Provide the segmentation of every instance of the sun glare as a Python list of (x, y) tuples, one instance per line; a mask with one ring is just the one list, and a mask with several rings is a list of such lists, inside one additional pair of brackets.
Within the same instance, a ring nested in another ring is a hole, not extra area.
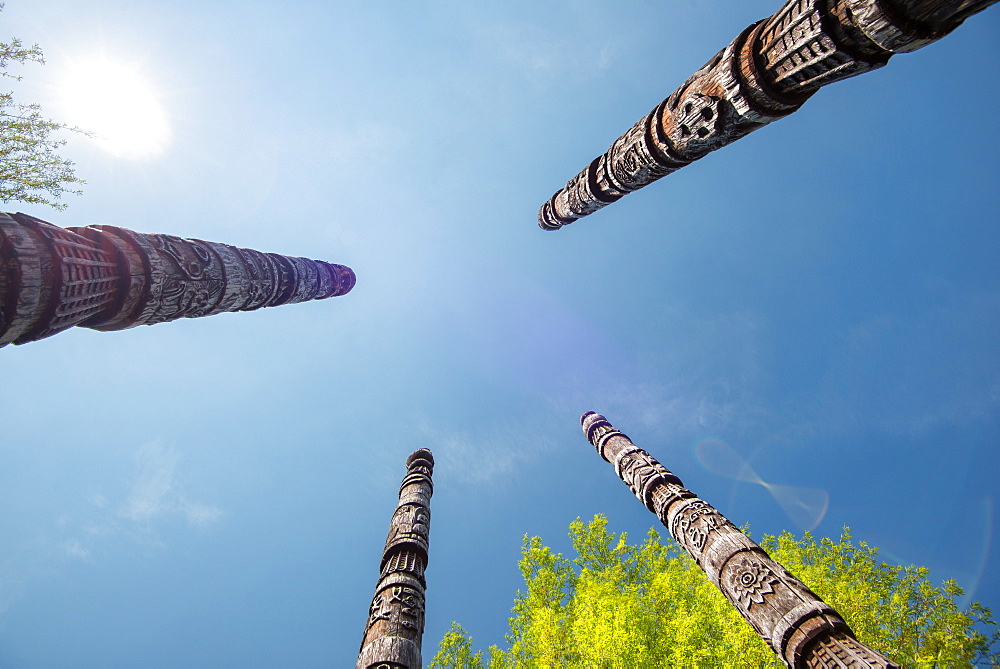
[(136, 69), (102, 58), (74, 64), (67, 72), (61, 88), (61, 100), (67, 122), (93, 133), (95, 141), (105, 150), (119, 157), (134, 159), (152, 158), (164, 151), (170, 139), (170, 128), (166, 111), (152, 88)]

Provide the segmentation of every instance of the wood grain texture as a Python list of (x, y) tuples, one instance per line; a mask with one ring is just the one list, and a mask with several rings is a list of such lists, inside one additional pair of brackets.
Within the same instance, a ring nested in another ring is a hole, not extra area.
[(614, 466), (619, 477), (645, 506), (658, 517), (674, 538), (691, 556), (712, 582), (783, 661), (790, 667), (898, 667), (891, 660), (857, 641), (843, 619), (804, 584), (787, 571), (716, 509), (684, 487), (680, 479), (614, 427), (600, 414), (591, 411), (584, 414), (581, 420), (585, 435), (603, 458)]
[(408, 457), (406, 474), (401, 483), (398, 504), (392, 516), (380, 567), (380, 575), (370, 607), (356, 667), (360, 669), (418, 669), (422, 666), (421, 645), (424, 623), (426, 585), (424, 575), (428, 559), (430, 512), (430, 500), (433, 493), (432, 477), (434, 461), (431, 451), (419, 448)]
[(0, 346), (39, 340), (75, 326), (101, 330), (115, 330), (231, 311), (243, 311), (346, 294), (355, 285), (355, 274), (348, 266), (255, 251), (217, 243), (159, 234), (144, 234), (113, 226), (94, 226), (64, 229), (25, 214), (0, 214)]
[(884, 66), (893, 54), (916, 50), (950, 33), (968, 17), (1000, 0), (788, 0), (774, 15), (747, 28), (667, 98), (613, 143), (607, 152), (597, 158), (540, 207), (538, 218), (540, 228), (553, 231), (596, 211), (630, 193), (798, 109), (818, 88)]

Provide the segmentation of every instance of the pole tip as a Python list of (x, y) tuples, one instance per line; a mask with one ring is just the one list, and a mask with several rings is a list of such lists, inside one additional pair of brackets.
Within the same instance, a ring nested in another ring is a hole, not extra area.
[(567, 219), (556, 214), (553, 201), (555, 196), (553, 198), (545, 202), (539, 210), (538, 217), (538, 224), (541, 229), (550, 231), (559, 229), (565, 225), (573, 222), (576, 218)]
[(342, 295), (346, 294), (351, 291), (356, 284), (356, 275), (352, 268), (342, 265), (334, 265), (339, 275), (339, 286), (337, 294)]
[(608, 428), (612, 427), (603, 415), (593, 411), (587, 411), (581, 417), (581, 425), (586, 438), (594, 444), (596, 433), (596, 429), (603, 426)]
[(434, 459), (430, 449), (420, 448), (411, 453), (407, 459), (406, 464), (407, 468), (409, 468), (416, 464), (418, 460), (423, 460), (433, 468), (434, 463)]
[(320, 283), (326, 290), (321, 290), (315, 299), (325, 299), (331, 297), (344, 295), (350, 292), (356, 283), (356, 275), (352, 268), (344, 265), (336, 264), (323, 261), (313, 261), (319, 266), (321, 273), (324, 269), (329, 277), (329, 281)]

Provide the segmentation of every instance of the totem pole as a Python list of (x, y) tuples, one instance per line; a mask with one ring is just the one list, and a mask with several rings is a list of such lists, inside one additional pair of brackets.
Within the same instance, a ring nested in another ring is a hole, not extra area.
[(217, 243), (158, 234), (143, 234), (112, 226), (94, 226), (64, 229), (22, 213), (0, 215), (0, 346), (36, 341), (77, 325), (97, 330), (114, 330), (230, 311), (243, 311), (346, 294), (355, 284), (355, 274), (349, 267), (324, 262), (255, 251)]
[(749, 26), (665, 100), (614, 142), (605, 154), (597, 158), (540, 208), (538, 219), (541, 229), (555, 230), (593, 212), (723, 146), (797, 110), (819, 87), (879, 68), (894, 54), (914, 51), (950, 33), (967, 18), (999, 0), (788, 0), (772, 17)]
[(674, 538), (694, 559), (714, 584), (783, 661), (791, 667), (899, 667), (889, 659), (858, 641), (840, 615), (785, 569), (713, 507), (685, 488), (679, 478), (610, 424), (602, 415), (588, 410), (581, 419), (585, 435), (605, 460), (613, 464), (618, 475), (649, 510), (655, 513)]
[(428, 559), (430, 511), (430, 499), (433, 492), (432, 474), (434, 462), (431, 451), (419, 448), (408, 457), (406, 474), (401, 483), (398, 504), (392, 518), (381, 562), (380, 575), (371, 605), (355, 669), (418, 669), (422, 667), (421, 644), (424, 625), (425, 587), (424, 572)]

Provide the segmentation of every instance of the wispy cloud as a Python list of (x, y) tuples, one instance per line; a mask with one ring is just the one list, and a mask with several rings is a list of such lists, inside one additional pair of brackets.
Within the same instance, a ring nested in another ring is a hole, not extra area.
[(745, 431), (770, 420), (772, 416), (761, 397), (761, 387), (766, 381), (766, 353), (762, 353), (761, 339), (767, 336), (767, 324), (755, 313), (747, 309), (706, 318), (696, 318), (688, 314), (678, 318), (683, 322), (683, 337), (672, 331), (664, 332), (663, 352), (648, 354), (642, 359), (631, 359), (615, 346), (605, 346), (605, 350), (590, 348), (588, 364), (582, 365), (557, 393), (550, 393), (550, 401), (557, 406), (577, 410), (594, 410), (604, 414), (627, 431), (629, 425), (655, 431), (666, 442), (687, 441), (692, 437)]
[(557, 444), (544, 436), (544, 431), (539, 429), (514, 429), (508, 426), (492, 425), (471, 431), (441, 429), (430, 421), (425, 415), (417, 420), (418, 434), (431, 444), (436, 457), (436, 475), (469, 486), (499, 486), (518, 470), (554, 450)]
[(4, 626), (7, 612), (16, 601), (26, 597), (33, 582), (47, 579), (80, 563), (97, 564), (112, 555), (132, 555), (162, 548), (170, 541), (178, 541), (178, 519), (181, 527), (202, 532), (224, 519), (226, 512), (216, 505), (192, 499), (185, 485), (181, 465), (183, 458), (176, 449), (157, 439), (138, 446), (131, 455), (132, 465), (116, 484), (104, 483), (101, 490), (82, 490), (74, 496), (79, 502), (66, 508), (49, 522), (34, 523), (27, 536), (19, 541), (7, 546), (0, 558), (0, 630)]
[(67, 555), (85, 560), (90, 557), (91, 553), (90, 549), (86, 547), (77, 540), (71, 540), (64, 542), (62, 547)]
[(597, 58), (597, 67), (601, 70), (606, 70), (610, 68), (613, 61), (613, 51), (610, 46), (606, 45), (600, 49)]
[[(119, 515), (135, 523), (145, 525), (160, 517), (176, 514), (184, 516), (191, 525), (202, 527), (209, 525), (223, 516), (222, 511), (215, 506), (191, 501), (185, 495), (178, 482), (177, 469), (181, 457), (174, 448), (164, 446), (157, 440), (143, 445), (136, 454), (136, 473), (130, 487), (129, 495), (119, 510)], [(99, 495), (101, 505), (104, 499)]]
[(68, 536), (58, 543), (61, 553), (69, 558), (91, 560), (115, 541), (127, 537), (156, 545), (162, 544), (157, 528), (157, 524), (180, 517), (191, 527), (208, 528), (226, 515), (218, 506), (189, 499), (178, 471), (182, 456), (176, 449), (155, 439), (140, 446), (133, 455), (134, 464), (133, 473), (124, 483), (124, 492), (120, 494), (97, 492), (90, 495), (87, 503), (60, 518), (57, 524)]
[(158, 440), (141, 446), (136, 456), (137, 464), (137, 472), (128, 498), (120, 510), (122, 516), (134, 522), (145, 523), (156, 517), (169, 511), (175, 504), (173, 489), (178, 456), (175, 451), (163, 447)]

